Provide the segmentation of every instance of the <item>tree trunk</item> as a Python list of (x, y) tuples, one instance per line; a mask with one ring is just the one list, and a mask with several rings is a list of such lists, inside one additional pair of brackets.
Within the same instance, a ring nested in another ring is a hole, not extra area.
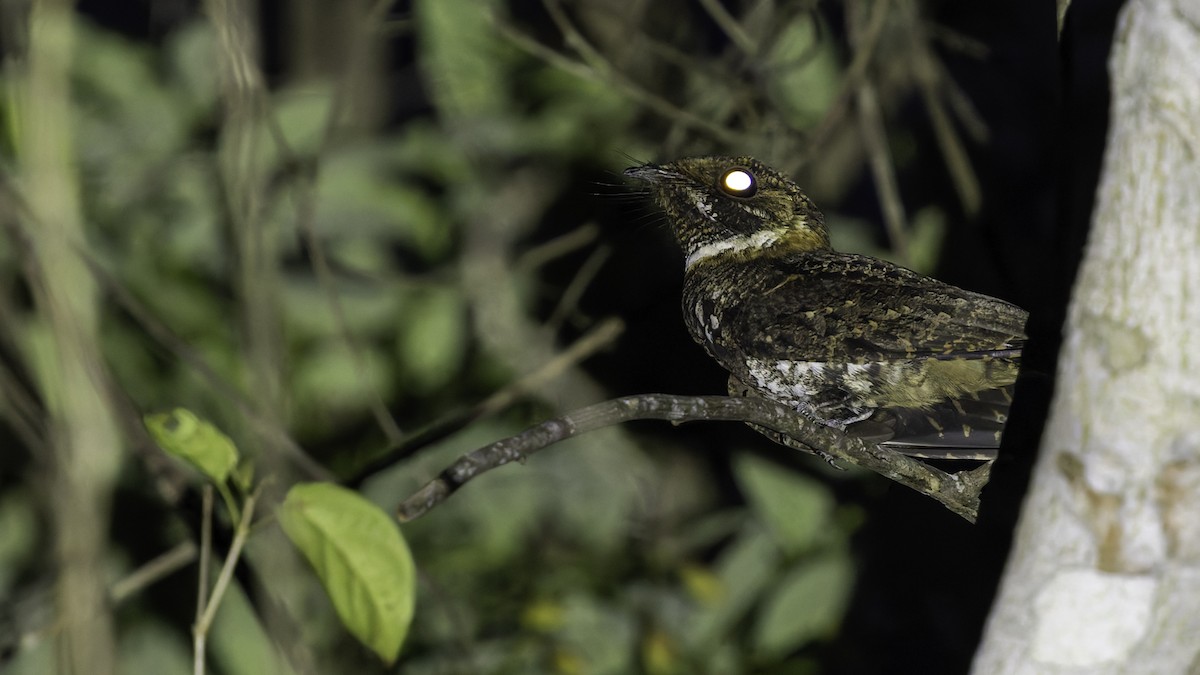
[(1068, 313), (1055, 399), (1007, 570), (974, 665), (975, 673), (1187, 673), (1200, 667), (1200, 389), (1200, 5), (1182, 0), (1131, 0), (1122, 11), (1111, 58), (1112, 102), (1109, 138), (1089, 240)]

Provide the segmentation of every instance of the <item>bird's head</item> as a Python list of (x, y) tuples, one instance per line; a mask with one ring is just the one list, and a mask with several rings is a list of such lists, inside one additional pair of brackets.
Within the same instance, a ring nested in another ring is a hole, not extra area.
[(625, 175), (645, 184), (654, 203), (663, 210), (678, 242), (687, 257), (687, 269), (703, 261), (736, 260), (829, 248), (829, 238), (821, 213), (799, 186), (775, 170), (753, 158), (713, 156), (681, 159), (665, 164), (647, 164), (626, 169)]

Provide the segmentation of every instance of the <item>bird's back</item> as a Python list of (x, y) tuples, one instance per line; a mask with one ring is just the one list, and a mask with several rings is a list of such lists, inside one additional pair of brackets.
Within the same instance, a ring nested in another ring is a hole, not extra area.
[(691, 335), (733, 375), (730, 387), (783, 402), (827, 424), (899, 447), (995, 447), (999, 442), (1018, 369), (1026, 313), (1010, 303), (958, 288), (878, 259), (826, 250), (746, 259), (714, 258), (692, 267), (685, 276), (684, 315)]

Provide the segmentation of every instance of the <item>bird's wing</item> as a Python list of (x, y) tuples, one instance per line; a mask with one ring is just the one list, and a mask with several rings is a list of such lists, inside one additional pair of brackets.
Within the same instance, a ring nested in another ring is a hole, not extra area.
[(772, 284), (748, 295), (737, 310), (739, 315), (729, 326), (727, 338), (740, 346), (740, 352), (771, 358), (805, 361), (868, 363), (927, 357), (942, 359), (970, 358), (1013, 358), (1024, 344), (1026, 311), (1001, 300), (961, 289), (881, 260), (850, 254), (825, 254), (818, 256), (801, 254), (772, 261), (775, 271)]
[[(863, 375), (881, 383), (869, 394), (847, 386), (846, 397), (872, 398), (873, 415), (846, 428), (847, 432), (915, 456), (970, 458), (994, 454), (1005, 424), (1025, 333), (1026, 312), (1004, 301), (961, 289), (883, 261), (844, 253), (817, 256), (802, 255), (774, 260), (773, 282), (748, 294), (725, 326), (725, 340), (732, 353), (752, 354), (762, 361), (814, 361), (829, 364), (859, 364)], [(903, 379), (889, 383), (888, 370), (916, 363), (912, 383)], [(743, 378), (750, 374), (736, 362), (725, 365)]]

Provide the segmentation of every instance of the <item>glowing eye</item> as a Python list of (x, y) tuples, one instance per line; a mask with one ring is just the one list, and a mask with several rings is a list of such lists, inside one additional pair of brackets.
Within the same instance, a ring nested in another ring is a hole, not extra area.
[(719, 186), (723, 192), (735, 197), (746, 198), (753, 196), (757, 190), (755, 177), (749, 170), (741, 167), (736, 167), (725, 172), (720, 179)]

